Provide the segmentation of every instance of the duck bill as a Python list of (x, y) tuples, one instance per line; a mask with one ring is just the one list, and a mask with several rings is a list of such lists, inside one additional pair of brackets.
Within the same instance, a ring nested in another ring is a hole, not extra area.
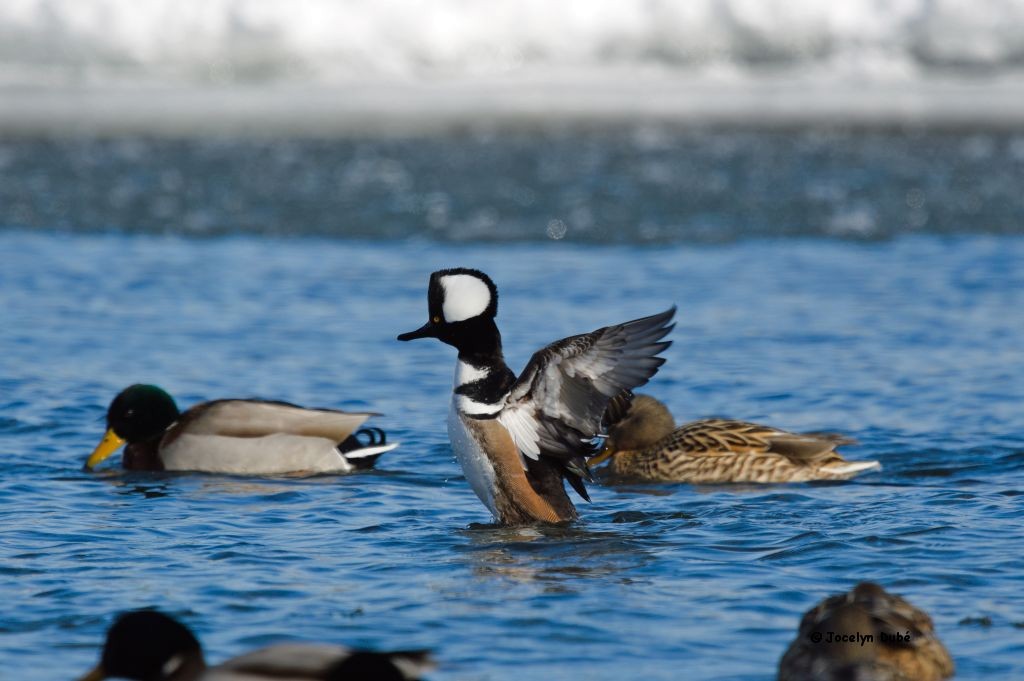
[(614, 452), (613, 448), (607, 444), (602, 451), (588, 460), (588, 467), (594, 467), (610, 459)]
[(121, 447), (126, 442), (111, 429), (108, 429), (104, 437), (91, 454), (84, 466), (84, 470), (92, 470), (100, 463), (109, 457)]
[(410, 332), (404, 333), (398, 336), (396, 340), (403, 341), (408, 341), (423, 338), (437, 338), (437, 331), (435, 325), (429, 321), (418, 329)]
[(85, 675), (79, 678), (77, 681), (102, 681), (107, 678), (106, 674), (101, 665), (97, 665), (96, 667)]

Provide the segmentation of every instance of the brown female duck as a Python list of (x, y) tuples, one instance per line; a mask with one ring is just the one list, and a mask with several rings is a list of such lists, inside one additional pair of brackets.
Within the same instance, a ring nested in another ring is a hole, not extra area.
[(954, 672), (954, 664), (948, 652), (935, 635), (932, 622), (928, 615), (899, 596), (886, 592), (880, 585), (865, 582), (857, 585), (853, 590), (827, 598), (806, 613), (801, 622), (798, 635), (781, 658), (777, 681), (829, 681), (852, 680), (885, 681), (937, 681), (951, 677)]
[(609, 470), (618, 476), (653, 480), (711, 484), (722, 483), (773, 483), (844, 479), (865, 470), (881, 467), (877, 461), (846, 461), (835, 449), (842, 444), (853, 444), (853, 440), (835, 434), (819, 433), (798, 434), (747, 422), (715, 418), (700, 420), (677, 427), (667, 407), (653, 397), (625, 392), (613, 399), (606, 413), (607, 437), (603, 451), (589, 461), (591, 467), (610, 459)]

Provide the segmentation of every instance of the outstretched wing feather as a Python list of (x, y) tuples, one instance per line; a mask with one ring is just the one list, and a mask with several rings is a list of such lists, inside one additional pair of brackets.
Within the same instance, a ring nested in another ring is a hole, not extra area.
[(585, 441), (600, 433), (602, 417), (609, 401), (623, 390), (638, 387), (646, 383), (666, 360), (656, 356), (672, 343), (662, 340), (675, 326), (669, 323), (676, 311), (673, 307), (662, 313), (557, 341), (535, 353), (506, 398), (506, 405), (498, 417), (509, 430), (522, 454), (535, 459), (542, 453), (564, 459), (574, 459), (586, 448)]

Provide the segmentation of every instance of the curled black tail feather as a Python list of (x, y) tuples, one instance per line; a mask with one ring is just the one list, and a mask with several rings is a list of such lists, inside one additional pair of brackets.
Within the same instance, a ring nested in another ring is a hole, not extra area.
[[(358, 450), (386, 444), (386, 433), (378, 427), (366, 427), (359, 430), (338, 445), (338, 449), (349, 463), (359, 470), (372, 469), (376, 461), (384, 452), (360, 455)], [(367, 442), (361, 441), (358, 436), (364, 436)]]

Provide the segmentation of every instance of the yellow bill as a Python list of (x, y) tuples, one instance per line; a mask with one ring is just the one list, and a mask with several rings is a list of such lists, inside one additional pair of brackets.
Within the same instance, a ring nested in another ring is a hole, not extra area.
[(608, 460), (614, 453), (613, 448), (607, 444), (600, 453), (592, 457), (588, 461), (588, 466), (596, 466)]
[(96, 665), (98, 666), (85, 675), (79, 678), (78, 681), (102, 681), (107, 678), (105, 673), (100, 665)]
[(85, 465), (85, 470), (90, 470), (116, 452), (125, 442), (122, 438), (115, 433), (112, 429), (108, 429), (104, 437), (94, 450), (88, 459)]

